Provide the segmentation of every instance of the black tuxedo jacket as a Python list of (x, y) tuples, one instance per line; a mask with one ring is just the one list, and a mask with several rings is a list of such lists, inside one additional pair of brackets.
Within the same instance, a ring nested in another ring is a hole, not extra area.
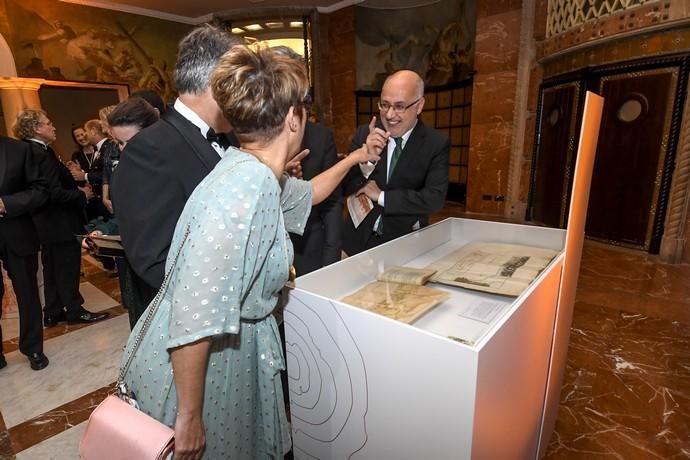
[(86, 200), (85, 194), (80, 190), (67, 167), (60, 162), (52, 148), (46, 147), (39, 143), (31, 141), (27, 141), (33, 157), (39, 168), (40, 173), (47, 182), (49, 198), (47, 202), (34, 213), (33, 218), (41, 243), (46, 245), (75, 239), (75, 235), (84, 233), (86, 221), (85, 212)]
[[(346, 253), (352, 255), (364, 250), (373, 234), (374, 225), (378, 216), (382, 214), (383, 224), (383, 233), (380, 242), (389, 241), (428, 225), (429, 214), (441, 210), (444, 204), (448, 186), (448, 161), (450, 141), (447, 136), (432, 128), (425, 126), (419, 119), (408, 140), (389, 180), (387, 182), (387, 148), (382, 152), (382, 156), (369, 178), (375, 181), (380, 189), (385, 192), (383, 208), (374, 201), (374, 208), (357, 229), (348, 218), (345, 224), (343, 247)], [(354, 193), (367, 182), (358, 165), (351, 169), (345, 180), (345, 196)], [(349, 151), (355, 150), (365, 144), (369, 126), (363, 125), (358, 128)]]
[(20, 256), (28, 256), (37, 252), (39, 244), (38, 237), (30, 214), (49, 199), (46, 180), (40, 175), (39, 168), (32, 156), (30, 149), (26, 143), (5, 137), (0, 137), (0, 197), (5, 204), (6, 214), (0, 218), (0, 246), (7, 246)]
[(95, 195), (98, 197), (102, 197), (103, 173), (105, 160), (113, 151), (117, 155), (119, 152), (119, 148), (116, 143), (109, 139), (106, 139), (99, 150), (95, 153), (90, 169), (86, 170), (88, 177), (88, 182), (91, 186)]
[[(303, 235), (290, 234), (295, 253), (294, 264), (298, 275), (302, 275), (337, 261), (341, 259), (342, 239), (342, 190), (338, 186), (329, 197), (318, 205), (313, 207)], [(323, 126), (308, 122), (305, 129), (302, 149), (308, 148), (311, 153), (301, 161), (304, 180), (309, 180), (332, 166), (338, 161), (336, 148), (331, 130)]]
[(220, 160), (220, 156), (202, 135), (199, 129), (172, 108), (168, 109), (159, 121), (141, 131), (129, 141), (121, 155), (119, 164), (110, 181), (110, 191), (126, 255), (133, 269), (147, 284), (156, 289), (160, 287), (164, 278), (165, 263), (176, 224), (188, 198), (196, 187)]

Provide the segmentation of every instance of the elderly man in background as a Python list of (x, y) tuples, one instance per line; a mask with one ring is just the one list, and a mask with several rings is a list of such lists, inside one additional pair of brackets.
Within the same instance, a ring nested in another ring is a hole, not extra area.
[(53, 327), (63, 320), (71, 324), (96, 322), (108, 317), (108, 313), (92, 313), (83, 308), (84, 300), (79, 291), (81, 259), (81, 248), (74, 235), (84, 233), (86, 203), (93, 195), (90, 187), (79, 187), (66, 166), (62, 164), (50, 145), (56, 138), (55, 128), (45, 112), (41, 110), (28, 109), (18, 112), (14, 128), (16, 136), (27, 141), (41, 174), (47, 182), (49, 196), (48, 201), (33, 214), (33, 219), (41, 244), (45, 296), (44, 323), (47, 327)]
[[(32, 369), (37, 370), (45, 368), (50, 362), (43, 352), (43, 334), (41, 306), (38, 293), (37, 278), (39, 241), (30, 214), (48, 199), (47, 182), (40, 176), (40, 172), (26, 143), (5, 137), (0, 137), (0, 165), (3, 165), (0, 177), (0, 258), (10, 277), (17, 300), (20, 325), (19, 350), (28, 357)], [(2, 351), (2, 330), (0, 326), (0, 369), (4, 368), (7, 364)], [(3, 278), (0, 271), (0, 317), (2, 313), (1, 305), (4, 292)]]

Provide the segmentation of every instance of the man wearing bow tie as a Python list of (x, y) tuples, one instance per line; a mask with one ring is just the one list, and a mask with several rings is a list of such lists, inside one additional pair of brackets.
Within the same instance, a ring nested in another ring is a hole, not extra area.
[(58, 158), (50, 145), (56, 138), (55, 128), (43, 110), (27, 109), (18, 113), (15, 125), (15, 135), (28, 143), (41, 175), (47, 182), (49, 198), (47, 202), (35, 211), (33, 219), (40, 241), (45, 293), (44, 324), (48, 327), (55, 326), (58, 322), (65, 321), (71, 324), (80, 323), (90, 323), (106, 319), (107, 314), (89, 312), (82, 307), (84, 300), (79, 291), (81, 258), (81, 248), (74, 235), (84, 233), (86, 203), (93, 195), (89, 186), (79, 187), (67, 168)]
[(157, 122), (143, 130), (126, 144), (117, 169), (111, 178), (113, 207), (118, 217), (122, 241), (128, 259), (135, 272), (154, 293), (162, 284), (166, 259), (176, 223), (188, 198), (194, 189), (219, 161), (225, 150), (224, 139), (216, 133), (227, 133), (231, 129), (214, 99), (209, 86), (209, 76), (221, 56), (240, 41), (222, 29), (206, 24), (191, 31), (179, 44), (174, 77), (179, 96), (172, 107)]
[(425, 126), (418, 117), (424, 107), (424, 82), (414, 71), (402, 70), (391, 74), (384, 83), (378, 105), (380, 112), (380, 125), (373, 119), (369, 126), (360, 126), (351, 144), (350, 152), (366, 144), (371, 148), (384, 150), (380, 160), (375, 164), (364, 164), (353, 168), (345, 179), (345, 194), (365, 195), (373, 202), (373, 209), (356, 229), (350, 219), (345, 223), (343, 249), (349, 256), (396, 238), (428, 225), (429, 214), (440, 210), (444, 205), (448, 184), (448, 161), (450, 142), (447, 136), (432, 128)]

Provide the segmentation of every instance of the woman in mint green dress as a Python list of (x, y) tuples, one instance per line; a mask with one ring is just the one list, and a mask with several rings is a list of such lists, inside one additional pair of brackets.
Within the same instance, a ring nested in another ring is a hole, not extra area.
[[(288, 231), (301, 234), (312, 206), (327, 197), (351, 167), (363, 161), (377, 160), (380, 149), (362, 147), (309, 183), (283, 175), (288, 161), (299, 149), (307, 116), (308, 80), (302, 62), (264, 48), (256, 51), (237, 45), (222, 58), (211, 79), (214, 96), (241, 143), (240, 149), (229, 149), (213, 171), (194, 190), (178, 221), (165, 269), (168, 274), (179, 250), (179, 257), (172, 268), (169, 284), (124, 380), (145, 412), (176, 430), (175, 459), (282, 459), (291, 446), (280, 377), (285, 365), (277, 324), (273, 315), (280, 289), (286, 284), (293, 254)], [(123, 356), (128, 357), (135, 339), (141, 332), (144, 321), (137, 322)]]

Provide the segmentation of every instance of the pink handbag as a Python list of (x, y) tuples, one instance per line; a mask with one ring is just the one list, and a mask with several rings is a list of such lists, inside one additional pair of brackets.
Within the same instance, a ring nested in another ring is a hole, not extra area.
[(79, 449), (80, 457), (84, 460), (164, 460), (173, 454), (174, 446), (174, 430), (139, 410), (134, 396), (128, 391), (124, 382), (127, 372), (160, 304), (162, 297), (168, 286), (171, 274), (190, 232), (188, 226), (176, 256), (167, 274), (148, 311), (125, 365), (121, 368), (116, 384), (116, 395), (109, 395), (91, 414), (85, 431), (81, 439)]
[(174, 447), (174, 433), (172, 429), (132, 406), (118, 397), (111, 394), (91, 413), (86, 430), (80, 442), (79, 451), (82, 460), (163, 460), (173, 453)]

